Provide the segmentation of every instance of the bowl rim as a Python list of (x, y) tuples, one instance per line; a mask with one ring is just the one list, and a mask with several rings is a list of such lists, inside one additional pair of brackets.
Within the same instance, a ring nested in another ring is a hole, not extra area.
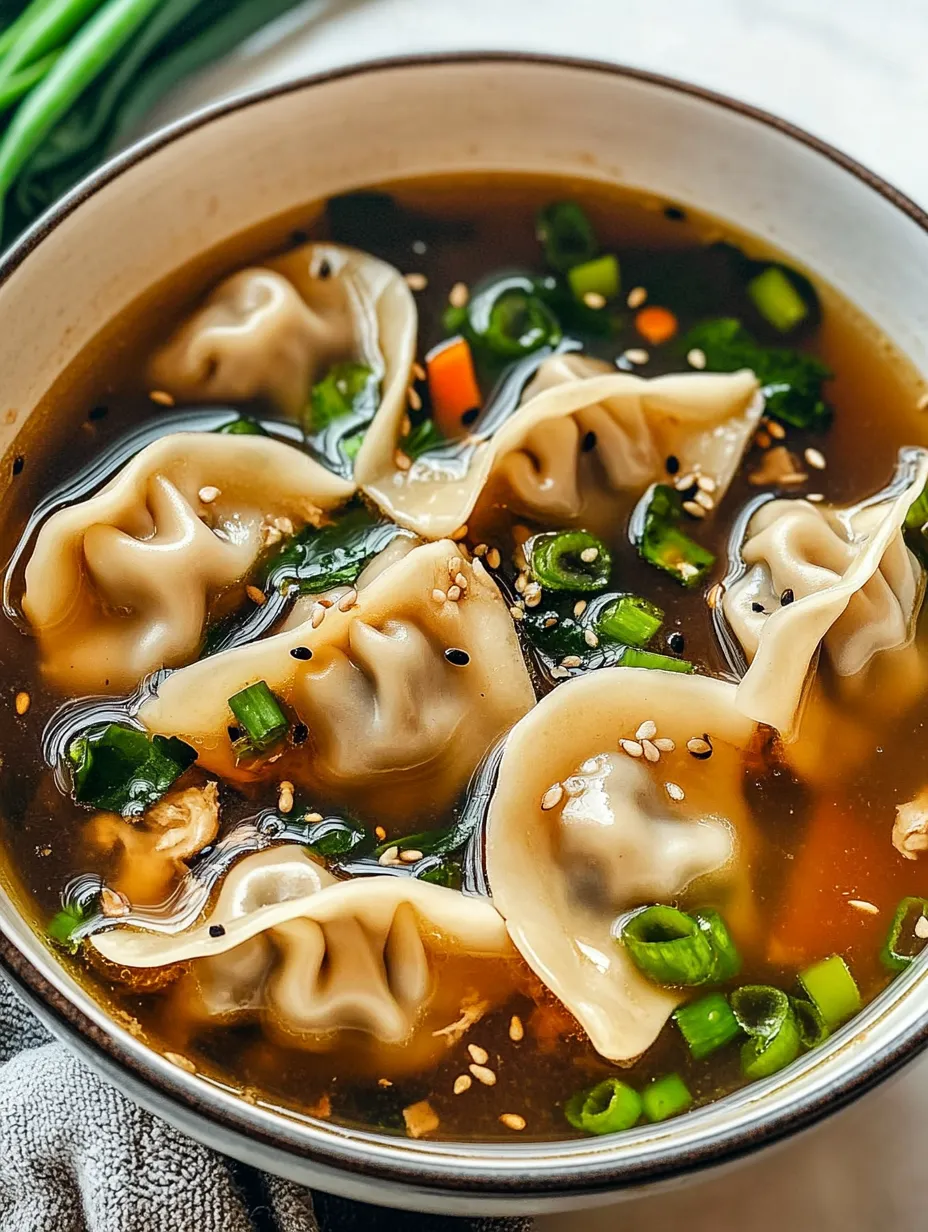
[[(0, 971), (55, 1033), (63, 1035), (111, 1081), (119, 1077), (132, 1098), (171, 1120), (172, 1110), (189, 1133), (204, 1120), (226, 1135), (219, 1149), (247, 1149), (257, 1143), (271, 1150), (258, 1163), (274, 1171), (274, 1154), (300, 1157), (329, 1174), (353, 1173), (385, 1183), (385, 1192), (416, 1186), (420, 1194), (462, 1192), (504, 1202), (530, 1195), (587, 1198), (686, 1175), (741, 1158), (810, 1126), (860, 1097), (928, 1046), (928, 1012), (916, 1015), (873, 1054), (851, 1059), (835, 1079), (763, 1115), (764, 1095), (776, 1079), (769, 1079), (694, 1112), (675, 1124), (692, 1126), (714, 1110), (738, 1110), (728, 1126), (710, 1125), (702, 1138), (682, 1148), (674, 1140), (682, 1135), (651, 1126), (649, 1150), (617, 1158), (634, 1131), (600, 1140), (524, 1142), (430, 1142), (353, 1129), (236, 1102), (222, 1106), (233, 1089), (180, 1071), (147, 1046), (119, 1040), (120, 1029), (102, 1008), (99, 1023), (60, 990), (0, 927)], [(831, 161), (890, 203), (928, 235), (928, 211), (852, 157), (804, 129), (765, 110), (705, 87), (647, 70), (599, 60), (533, 52), (479, 50), (390, 56), (354, 63), (246, 91), (199, 108), (130, 145), (76, 185), (32, 224), (0, 259), (0, 287), (66, 218), (120, 175), (185, 135), (253, 105), (346, 79), (399, 70), (485, 64), (518, 64), (612, 75), (705, 102), (768, 127)], [(833, 1039), (839, 1052), (877, 1025), (891, 1006), (887, 988)], [(900, 1003), (911, 985), (928, 981), (911, 968), (890, 985)]]

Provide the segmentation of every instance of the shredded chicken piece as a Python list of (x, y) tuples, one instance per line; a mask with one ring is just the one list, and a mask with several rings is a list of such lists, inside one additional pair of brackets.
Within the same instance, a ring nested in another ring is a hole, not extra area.
[(439, 1117), (426, 1099), (402, 1109), (408, 1136), (418, 1138), (434, 1131), (440, 1125)]
[(433, 1037), (446, 1037), (449, 1047), (457, 1043), (470, 1028), (483, 1017), (489, 1008), (489, 1001), (478, 998), (476, 994), (470, 994), (462, 1000), (460, 1017), (454, 1022), (445, 1027), (432, 1032)]
[(897, 814), (892, 833), (893, 846), (907, 859), (914, 860), (924, 851), (928, 850), (928, 788), (924, 788), (913, 800), (896, 807)]
[(200, 787), (192, 787), (167, 795), (146, 814), (144, 821), (147, 828), (161, 831), (154, 845), (154, 850), (175, 861), (186, 861), (216, 839), (219, 827), (219, 804), (217, 783), (211, 781)]
[(802, 471), (799, 459), (784, 446), (777, 446), (764, 452), (760, 466), (748, 476), (749, 482), (756, 486), (777, 486), (801, 484), (807, 480), (808, 474)]

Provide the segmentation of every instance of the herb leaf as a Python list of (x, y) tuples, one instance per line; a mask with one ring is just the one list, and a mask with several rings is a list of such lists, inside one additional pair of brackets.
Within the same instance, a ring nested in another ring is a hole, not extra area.
[(314, 593), (337, 586), (353, 584), (367, 563), (398, 535), (404, 533), (395, 524), (374, 518), (364, 504), (358, 504), (343, 515), (332, 525), (321, 528), (307, 527), (291, 539), (271, 561), (268, 570), (266, 589), (278, 589), (282, 583), (296, 581), (301, 592)]
[(195, 750), (177, 737), (149, 736), (145, 732), (124, 724), (112, 723), (100, 731), (76, 737), (69, 746), (68, 759), (71, 764), (75, 800), (128, 817), (140, 815), (159, 800), (177, 779), (198, 758)]
[(46, 929), (48, 935), (52, 940), (72, 954), (76, 953), (79, 948), (79, 942), (75, 939), (74, 934), (86, 921), (93, 913), (95, 903), (68, 905), (53, 916), (49, 922)]

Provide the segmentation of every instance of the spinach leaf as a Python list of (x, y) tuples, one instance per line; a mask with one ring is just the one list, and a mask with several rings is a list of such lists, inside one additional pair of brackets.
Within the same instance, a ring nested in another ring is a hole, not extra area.
[(307, 527), (288, 541), (268, 566), (266, 591), (295, 583), (301, 593), (316, 593), (341, 585), (353, 584), (367, 563), (396, 537), (404, 532), (394, 524), (374, 517), (365, 505), (359, 503), (342, 514), (334, 524), (320, 528)]
[(101, 730), (76, 737), (69, 746), (68, 759), (71, 764), (75, 800), (128, 817), (140, 815), (159, 800), (177, 779), (197, 758), (195, 750), (176, 737), (153, 736), (125, 724), (111, 723)]

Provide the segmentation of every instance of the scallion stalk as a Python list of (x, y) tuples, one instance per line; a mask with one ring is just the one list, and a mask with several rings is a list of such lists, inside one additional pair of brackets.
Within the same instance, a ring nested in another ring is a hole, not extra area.
[(545, 259), (552, 268), (563, 273), (580, 264), (591, 260), (596, 254), (598, 246), (594, 230), (583, 209), (574, 201), (566, 200), (553, 202), (541, 209), (536, 217), (536, 235), (543, 248)]
[(544, 532), (531, 537), (523, 546), (524, 554), (535, 579), (546, 589), (588, 592), (602, 589), (608, 584), (611, 568), (611, 555), (602, 540), (584, 530), (566, 530), (554, 532)]
[(623, 653), (619, 662), (621, 666), (628, 667), (670, 671), (690, 674), (695, 670), (695, 666), (692, 662), (682, 659), (632, 647), (627, 647)]
[(613, 300), (620, 292), (620, 270), (618, 260), (614, 254), (606, 254), (573, 267), (567, 272), (567, 280), (576, 299), (582, 301), (589, 295), (599, 295), (605, 300)]
[(637, 544), (639, 554), (649, 563), (667, 573), (688, 589), (696, 586), (706, 575), (715, 563), (715, 556), (681, 531), (678, 525), (683, 516), (682, 503), (676, 491), (667, 485), (657, 484), (647, 496), (641, 531)]
[(644, 648), (660, 629), (664, 618), (663, 610), (642, 597), (626, 593), (601, 610), (596, 621), (596, 632), (602, 637), (637, 648)]
[(266, 750), (285, 735), (289, 725), (285, 714), (266, 682), (262, 680), (247, 687), (229, 698), (228, 703), (233, 714), (243, 729), (251, 748), (257, 751)]
[(693, 1105), (693, 1097), (681, 1077), (676, 1072), (652, 1080), (641, 1093), (641, 1100), (644, 1114), (648, 1120), (655, 1123), (660, 1122), (687, 1111)]
[(770, 265), (747, 283), (746, 289), (749, 297), (766, 321), (781, 333), (789, 333), (809, 316), (810, 309), (789, 276), (780, 266)]
[(905, 970), (925, 947), (928, 936), (920, 936), (918, 931), (919, 921), (924, 921), (922, 928), (928, 934), (928, 899), (910, 896), (902, 899), (898, 905), (887, 936), (880, 953), (881, 962), (889, 970), (895, 972)]
[(372, 418), (376, 406), (378, 383), (371, 368), (367, 365), (352, 361), (346, 361), (334, 365), (323, 379), (312, 386), (305, 422), (306, 432), (315, 433), (321, 432), (336, 420), (350, 414), (365, 413), (367, 418)]
[(829, 1029), (834, 1030), (861, 1009), (862, 1001), (858, 987), (844, 959), (839, 955), (834, 955), (811, 966), (799, 974), (799, 981), (809, 998), (818, 1009)]
[(749, 1038), (742, 1047), (741, 1062), (744, 1075), (753, 1080), (776, 1072), (795, 1059), (800, 1049), (800, 1032), (790, 999), (782, 990), (767, 985), (746, 985), (735, 990), (730, 996), (730, 1005), (736, 1019)]
[(741, 1027), (726, 998), (721, 993), (713, 993), (676, 1010), (673, 1017), (685, 1040), (694, 1059), (701, 1060), (732, 1041), (741, 1033)]
[(675, 908), (664, 905), (654, 905), (637, 912), (625, 921), (620, 931), (620, 941), (639, 970), (650, 979), (664, 986), (679, 987), (696, 986), (707, 982), (711, 977), (714, 965), (714, 956), (710, 940), (691, 916)]
[(595, 1135), (615, 1133), (633, 1127), (640, 1118), (642, 1111), (642, 1100), (632, 1088), (616, 1078), (608, 1078), (591, 1089), (579, 1091), (566, 1102), (564, 1109), (565, 1117), (573, 1127)]
[(803, 998), (793, 997), (791, 1002), (799, 1030), (802, 1045), (806, 1048), (811, 1048), (823, 1042), (831, 1033), (819, 1009), (810, 1001)]
[(714, 962), (712, 977), (713, 982), (722, 983), (737, 976), (741, 967), (741, 958), (723, 918), (714, 909), (700, 908), (691, 913), (697, 924), (707, 937), (713, 950)]

